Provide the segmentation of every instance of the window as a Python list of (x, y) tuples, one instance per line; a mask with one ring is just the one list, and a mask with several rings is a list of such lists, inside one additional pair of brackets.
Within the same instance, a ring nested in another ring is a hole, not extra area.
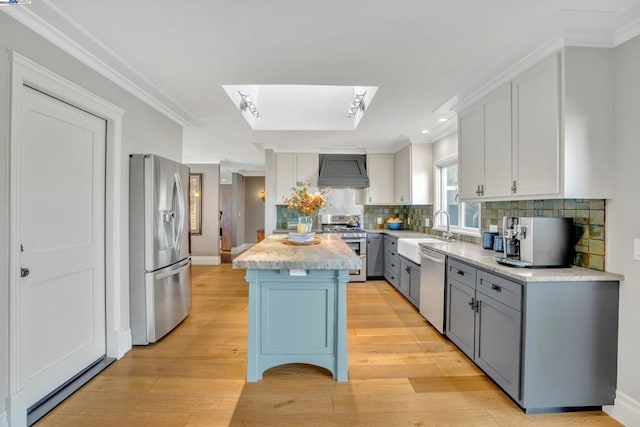
[[(448, 212), (450, 219), (450, 230), (462, 233), (478, 235), (480, 226), (480, 203), (476, 202), (458, 202), (458, 168), (457, 159), (451, 159), (436, 164), (436, 180), (437, 185), (436, 202), (434, 208), (434, 213), (440, 210), (444, 210)], [(435, 227), (440, 228), (446, 228), (446, 218), (444, 214), (439, 214), (434, 220)]]

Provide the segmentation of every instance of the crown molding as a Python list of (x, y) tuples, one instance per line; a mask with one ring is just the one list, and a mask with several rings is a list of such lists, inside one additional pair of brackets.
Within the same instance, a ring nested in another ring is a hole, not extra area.
[[(145, 89), (118, 71), (78, 42), (74, 40), (56, 26), (33, 11), (31, 7), (12, 7), (2, 8), (2, 11), (34, 32), (53, 44), (126, 91), (158, 111), (181, 126), (187, 126), (192, 120), (190, 114), (182, 107), (165, 95), (140, 73), (126, 63), (69, 17), (63, 13), (48, 0), (39, 1), (40, 7), (45, 7), (44, 11), (56, 18), (59, 22), (69, 24), (84, 37), (84, 41), (97, 46), (120, 63), (127, 72), (131, 73), (148, 88)], [(174, 106), (169, 106), (166, 102), (160, 101), (159, 97), (165, 98)], [(154, 92), (161, 96), (154, 95), (150, 92)]]
[(640, 17), (639, 17), (625, 26), (615, 32), (613, 38), (613, 46), (616, 47), (621, 44), (639, 35), (640, 35)]
[(502, 85), (506, 83), (553, 53), (562, 49), (565, 45), (565, 33), (561, 33), (540, 46), (486, 83), (467, 95), (457, 95), (443, 104), (448, 106), (458, 114), (467, 107), (477, 102), (485, 96)]
[(457, 119), (451, 119), (439, 126), (430, 133), (426, 135), (428, 138), (428, 142), (433, 143), (437, 142), (445, 137), (457, 132), (458, 128), (458, 124)]

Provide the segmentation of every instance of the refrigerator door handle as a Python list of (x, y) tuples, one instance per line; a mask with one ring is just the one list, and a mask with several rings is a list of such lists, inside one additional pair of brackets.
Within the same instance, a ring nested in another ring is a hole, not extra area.
[(184, 270), (188, 269), (191, 263), (190, 259), (188, 259), (176, 264), (173, 269), (172, 267), (170, 270), (155, 275), (155, 278), (159, 280), (176, 274)]
[(185, 204), (183, 194), (183, 187), (181, 177), (179, 172), (175, 172), (174, 177), (177, 191), (178, 203), (178, 218), (174, 223), (177, 228), (175, 235), (175, 239), (174, 246), (176, 249), (176, 254), (180, 254), (183, 231), (183, 222), (185, 218)]

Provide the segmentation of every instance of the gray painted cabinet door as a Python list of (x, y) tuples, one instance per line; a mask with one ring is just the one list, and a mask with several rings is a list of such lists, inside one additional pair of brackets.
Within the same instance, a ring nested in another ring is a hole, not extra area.
[(453, 342), (470, 358), (474, 359), (475, 323), (475, 312), (473, 308), (473, 303), (476, 290), (449, 278), (447, 284), (447, 321), (446, 336)]
[(369, 233), (367, 236), (367, 277), (374, 277), (383, 276), (385, 272), (384, 247), (383, 244), (383, 235), (374, 233)]
[(400, 286), (399, 290), (405, 297), (409, 298), (409, 293), (411, 278), (411, 266), (408, 261), (401, 257), (400, 260)]
[(509, 394), (516, 400), (520, 400), (521, 320), (521, 313), (506, 305), (477, 291), (476, 296), (478, 303), (475, 328), (476, 340), (474, 362), (481, 368)]
[(411, 267), (410, 280), (409, 293), (408, 298), (413, 304), (417, 308), (419, 308), (420, 294), (420, 268), (418, 265), (414, 265)]

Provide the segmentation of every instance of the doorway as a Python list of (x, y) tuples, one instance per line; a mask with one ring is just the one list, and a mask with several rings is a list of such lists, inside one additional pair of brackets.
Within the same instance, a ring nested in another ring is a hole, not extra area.
[(130, 333), (123, 328), (119, 314), (121, 289), (121, 224), (126, 220), (121, 211), (121, 127), (124, 111), (18, 54), (10, 51), (11, 69), (10, 204), (9, 317), (9, 425), (27, 425), (27, 411), (80, 374), (91, 374), (94, 362), (122, 356), (130, 347)]

